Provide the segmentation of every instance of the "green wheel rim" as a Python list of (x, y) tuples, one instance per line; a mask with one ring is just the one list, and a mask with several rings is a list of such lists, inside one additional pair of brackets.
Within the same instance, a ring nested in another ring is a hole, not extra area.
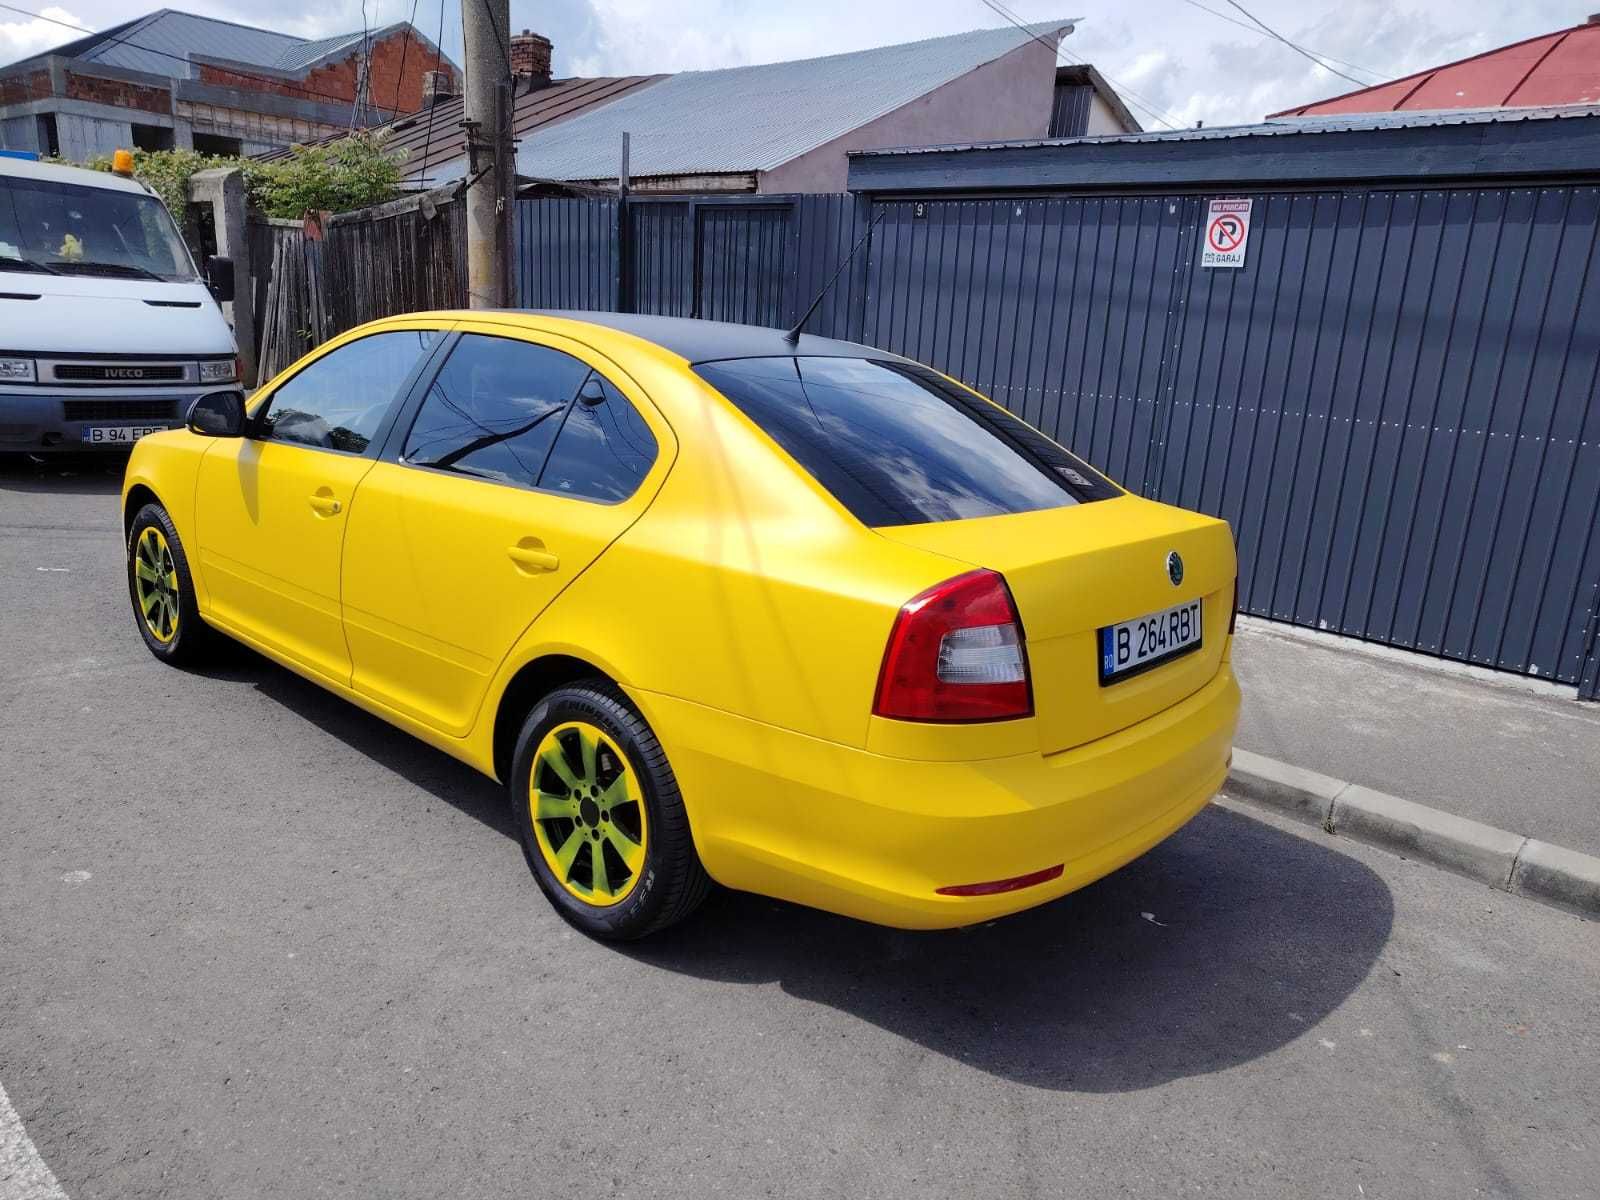
[(621, 902), (635, 890), (644, 868), (648, 841), (648, 820), (639, 778), (628, 758), (602, 729), (583, 721), (569, 721), (553, 727), (541, 738), (531, 765), (529, 806), (536, 843), (553, 876), (570, 895), (591, 906), (608, 907)]
[(169, 543), (158, 526), (147, 526), (136, 539), (133, 565), (136, 600), (142, 620), (152, 637), (162, 644), (170, 644), (177, 636), (180, 617), (180, 588), (175, 563)]

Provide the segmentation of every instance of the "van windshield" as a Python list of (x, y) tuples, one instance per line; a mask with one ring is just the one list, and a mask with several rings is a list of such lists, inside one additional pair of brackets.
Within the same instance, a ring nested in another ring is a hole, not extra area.
[(192, 261), (165, 206), (153, 196), (39, 179), (0, 176), (0, 269), (182, 281), (197, 279)]

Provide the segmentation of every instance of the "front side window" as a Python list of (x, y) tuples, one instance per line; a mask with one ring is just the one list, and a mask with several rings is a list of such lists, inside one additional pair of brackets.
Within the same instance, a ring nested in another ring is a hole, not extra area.
[(1121, 494), (1111, 483), (1062, 448), (1010, 414), (960, 389), (929, 369), (900, 362), (848, 357), (773, 357), (701, 363), (694, 369), (765, 431), (844, 506), (867, 526), (905, 525), (1014, 513), (1064, 506)]
[(405, 443), (401, 458), (410, 463), (520, 486), (536, 486), (569, 405), (590, 372), (586, 364), (560, 351), (515, 339), (465, 333), (450, 353), (423, 402)]
[(0, 269), (190, 282), (197, 278), (192, 261), (165, 206), (152, 195), (38, 179), (0, 178)]
[(442, 335), (438, 330), (407, 330), (378, 333), (350, 342), (319, 358), (293, 376), (271, 395), (266, 411), (256, 417), (255, 433), (261, 438), (359, 454), (364, 453), (409, 376)]

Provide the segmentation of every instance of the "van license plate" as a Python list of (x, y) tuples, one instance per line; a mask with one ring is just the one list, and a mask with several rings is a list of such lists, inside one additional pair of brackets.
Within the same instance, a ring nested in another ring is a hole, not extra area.
[(142, 425), (138, 426), (91, 426), (83, 430), (83, 442), (90, 444), (130, 445), (145, 435), (165, 431), (168, 426), (162, 425)]
[(1104, 685), (1137, 673), (1200, 647), (1202, 640), (1201, 600), (1195, 599), (1184, 604), (1100, 629), (1100, 683)]

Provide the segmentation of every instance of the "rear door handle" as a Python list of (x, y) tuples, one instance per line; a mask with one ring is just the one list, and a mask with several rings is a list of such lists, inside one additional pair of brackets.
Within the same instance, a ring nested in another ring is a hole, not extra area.
[(556, 570), (560, 564), (558, 556), (548, 551), (540, 539), (529, 537), (507, 548), (508, 555), (519, 568), (529, 573)]
[(337, 515), (342, 509), (342, 503), (334, 497), (330, 489), (324, 487), (319, 489), (308, 497), (309, 503), (313, 510), (322, 515), (327, 516)]

